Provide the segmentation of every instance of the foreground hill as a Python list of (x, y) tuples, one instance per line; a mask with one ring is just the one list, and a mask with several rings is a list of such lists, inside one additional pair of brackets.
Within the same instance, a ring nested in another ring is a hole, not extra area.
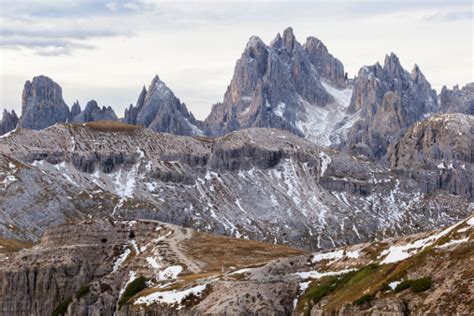
[(57, 125), (41, 131), (20, 129), (0, 139), (0, 200), (2, 207), (0, 214), (0, 235), (14, 239), (37, 240), (47, 227), (73, 220), (95, 217), (109, 217), (119, 219), (153, 219), (219, 234), (285, 244), (312, 250), (329, 248), (391, 236), (396, 236), (434, 229), (453, 223), (470, 214), (470, 195), (434, 185), (422, 186), (410, 176), (381, 167), (361, 157), (356, 157), (314, 144), (285, 131), (273, 129), (250, 129), (238, 131), (216, 139), (159, 134), (145, 128), (113, 122), (93, 122), (95, 123)]
[(325, 315), (337, 313), (341, 315), (368, 315), (453, 314), (468, 315), (474, 312), (471, 298), (474, 294), (473, 257), (474, 216), (443, 230), (336, 249), (322, 253), (310, 254), (288, 247), (206, 234), (154, 221), (121, 221), (91, 220), (57, 226), (47, 231), (38, 245), (0, 258), (0, 311), (2, 315), (59, 315), (65, 313), (69, 315), (163, 315), (238, 314)]

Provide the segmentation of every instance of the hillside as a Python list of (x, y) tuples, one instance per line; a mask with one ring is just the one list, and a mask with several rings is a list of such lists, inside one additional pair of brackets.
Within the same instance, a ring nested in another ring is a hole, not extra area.
[(4, 313), (18, 315), (19, 311), (48, 316), (53, 310), (76, 315), (97, 313), (121, 315), (262, 314), (326, 315), (337, 311), (340, 315), (371, 315), (386, 313), (392, 315), (427, 314), (472, 314), (474, 310), (471, 298), (474, 292), (472, 240), (474, 233), (474, 216), (443, 230), (335, 249), (327, 252), (311, 254), (287, 247), (206, 234), (154, 221), (118, 221), (92, 220), (57, 226), (47, 231), (38, 245), (3, 258), (0, 270), (0, 310)]
[(204, 231), (247, 239), (281, 243), (310, 250), (325, 249), (387, 237), (404, 235), (438, 228), (457, 221), (470, 214), (469, 194), (457, 195), (434, 186), (427, 186), (427, 190), (411, 177), (377, 165), (363, 157), (356, 157), (315, 144), (282, 130), (256, 128), (238, 131), (216, 139), (159, 134), (145, 128), (114, 122), (93, 122), (95, 123), (57, 125), (41, 131), (19, 129), (0, 139), (0, 202), (4, 211), (0, 215), (0, 235), (12, 239), (37, 240), (46, 228), (72, 220), (109, 217), (115, 219), (154, 219)]

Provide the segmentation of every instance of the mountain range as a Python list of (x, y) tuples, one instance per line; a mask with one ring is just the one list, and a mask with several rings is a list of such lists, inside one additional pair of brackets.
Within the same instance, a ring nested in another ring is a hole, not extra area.
[(343, 65), (318, 38), (308, 37), (303, 45), (297, 41), (292, 29), (288, 28), (267, 46), (258, 36), (251, 37), (235, 67), (234, 74), (221, 102), (215, 104), (205, 121), (198, 120), (157, 74), (140, 92), (137, 100), (120, 118), (112, 108), (90, 100), (83, 109), (77, 101), (70, 107), (64, 102), (61, 86), (42, 74), (24, 84), (21, 115), (5, 110), (0, 126), (0, 315), (196, 315), (205, 314), (346, 315), (473, 314), (474, 308), (468, 299), (473, 296), (472, 267), (474, 102), (474, 83), (435, 92), (417, 64), (408, 72), (394, 53), (388, 54), (383, 63), (362, 67), (354, 78), (348, 78)]
[(22, 112), (20, 118), (16, 119), (16, 114), (5, 111), (0, 126), (0, 131), (2, 135), (18, 127), (39, 130), (59, 123), (110, 120), (146, 127), (158, 132), (192, 136), (221, 136), (236, 130), (252, 127), (277, 128), (287, 130), (317, 144), (334, 148), (386, 162), (389, 144), (396, 142), (411, 125), (436, 113), (455, 112), (472, 115), (474, 111), (474, 95), (473, 82), (460, 89), (456, 86), (451, 91), (444, 86), (438, 96), (417, 65), (409, 72), (403, 68), (397, 56), (392, 53), (386, 56), (383, 65), (363, 66), (354, 79), (348, 79), (341, 61), (330, 54), (326, 46), (316, 37), (308, 37), (303, 45), (298, 42), (291, 27), (287, 29), (268, 45), (256, 36), (251, 37), (235, 67), (233, 77), (222, 102), (213, 105), (208, 117), (203, 121), (197, 120), (159, 77), (155, 75), (147, 90), (144, 86), (139, 95), (136, 105), (131, 105), (126, 109), (123, 118), (119, 119), (111, 107), (100, 107), (92, 99), (82, 112), (77, 101), (70, 109), (64, 102), (60, 86), (48, 77), (40, 76), (26, 82), (22, 96)]

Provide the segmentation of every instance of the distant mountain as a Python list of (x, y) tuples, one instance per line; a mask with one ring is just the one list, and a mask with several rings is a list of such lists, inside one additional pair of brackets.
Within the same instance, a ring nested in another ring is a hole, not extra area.
[(102, 106), (104, 107), (100, 108), (95, 100), (90, 100), (87, 104), (84, 110), (79, 112), (77, 115), (72, 118), (71, 122), (76, 123), (81, 123), (99, 121), (117, 121), (118, 119), (114, 111), (110, 106), (108, 107)]
[(66, 122), (69, 116), (69, 109), (63, 99), (61, 87), (51, 79), (45, 76), (37, 76), (31, 81), (26, 81), (22, 95), (22, 112), (20, 117), (18, 126), (24, 128), (38, 130), (43, 129), (58, 123), (62, 123)]
[(441, 91), (439, 96), (440, 104), (440, 110), (443, 112), (453, 113), (454, 112), (462, 113), (472, 115), (474, 115), (474, 83), (469, 83), (460, 89), (457, 85), (451, 90), (444, 86)]
[(384, 158), (389, 144), (397, 140), (406, 129), (414, 123), (423, 119), (439, 110), (436, 93), (432, 88), (416, 64), (411, 73), (407, 72), (401, 65), (397, 56), (392, 53), (386, 57), (383, 67), (379, 64), (363, 67), (354, 81), (353, 93), (348, 111), (358, 116), (350, 129), (344, 142), (346, 148), (356, 153), (362, 153), (378, 159)]
[(148, 91), (144, 87), (141, 92), (135, 107), (131, 105), (125, 112), (124, 122), (130, 124), (143, 126), (155, 131), (160, 132), (170, 133), (178, 135), (204, 135), (203, 124), (194, 118), (193, 114), (188, 111), (185, 104), (181, 102), (159, 77), (155, 76), (150, 85)]
[(346, 89), (347, 85), (344, 74), (344, 69), (342, 63), (331, 55), (322, 42), (313, 37), (308, 38), (305, 44), (301, 45), (296, 39), (291, 28), (287, 28), (282, 35), (278, 34), (268, 47), (261, 39), (255, 36), (250, 39), (241, 57), (236, 64), (233, 77), (224, 97), (224, 101), (213, 106), (211, 112), (205, 121), (212, 135), (221, 135), (238, 129), (252, 127), (270, 127), (288, 130), (296, 134), (314, 140), (319, 144), (328, 145), (332, 142), (328, 139), (335, 128), (335, 124), (343, 117), (344, 108), (348, 106), (351, 91)]
[[(471, 216), (442, 230), (335, 249), (326, 252), (309, 254), (303, 251), (283, 246), (207, 234), (155, 221), (123, 221), (89, 220), (57, 226), (48, 230), (34, 249), (14, 240), (0, 239), (0, 309), (8, 315), (29, 314), (114, 315), (324, 315), (332, 314), (343, 315), (472, 315), (474, 311), (472, 303), (472, 270), (474, 227), (474, 217)], [(20, 253), (12, 251), (25, 247)]]
[(14, 110), (10, 112), (5, 109), (3, 112), (2, 119), (0, 122), (0, 135), (3, 135), (15, 129), (18, 124), (19, 119), (17, 115)]

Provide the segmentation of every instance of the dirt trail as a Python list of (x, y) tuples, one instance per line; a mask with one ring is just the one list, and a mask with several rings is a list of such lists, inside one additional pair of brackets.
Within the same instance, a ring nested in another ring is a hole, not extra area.
[(190, 271), (194, 273), (198, 273), (202, 271), (198, 264), (196, 263), (194, 259), (189, 259), (186, 255), (181, 249), (179, 244), (183, 241), (192, 237), (192, 233), (190, 230), (181, 228), (177, 226), (171, 225), (165, 225), (173, 231), (173, 238), (167, 239), (170, 250), (175, 253), (176, 257), (184, 264), (185, 264)]

